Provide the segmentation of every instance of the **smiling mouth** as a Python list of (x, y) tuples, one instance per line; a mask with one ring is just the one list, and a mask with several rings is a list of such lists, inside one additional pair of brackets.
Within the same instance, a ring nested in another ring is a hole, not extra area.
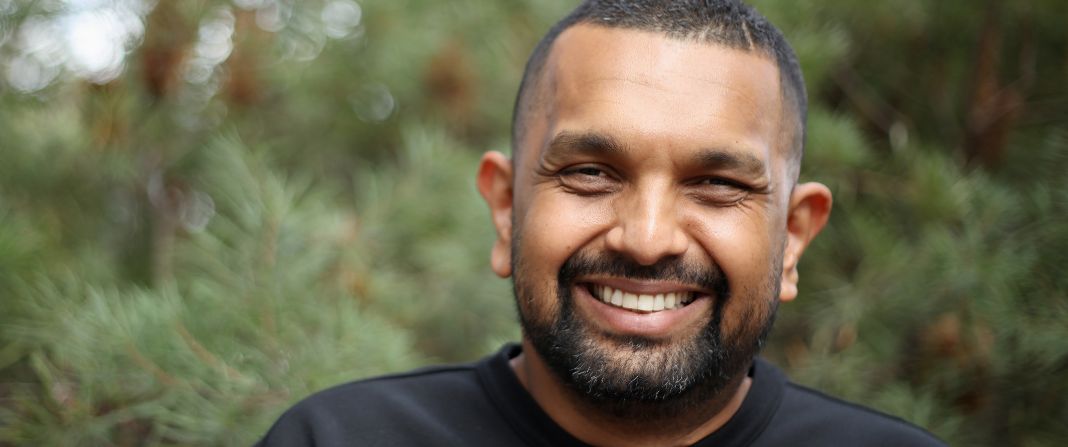
[(598, 284), (586, 284), (587, 289), (592, 296), (609, 305), (633, 311), (647, 313), (678, 309), (687, 306), (697, 298), (697, 292), (685, 291), (651, 294), (633, 293)]

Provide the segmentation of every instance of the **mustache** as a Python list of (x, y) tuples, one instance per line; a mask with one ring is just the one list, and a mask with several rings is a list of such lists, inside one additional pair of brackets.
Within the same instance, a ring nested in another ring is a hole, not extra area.
[(720, 299), (728, 297), (730, 288), (726, 276), (718, 265), (713, 262), (707, 265), (700, 265), (685, 261), (678, 256), (666, 257), (651, 265), (642, 265), (630, 258), (619, 253), (611, 252), (598, 253), (578, 252), (567, 259), (559, 271), (558, 280), (561, 286), (572, 284), (577, 277), (596, 275), (612, 276), (636, 280), (666, 280), (694, 286), (713, 291)]

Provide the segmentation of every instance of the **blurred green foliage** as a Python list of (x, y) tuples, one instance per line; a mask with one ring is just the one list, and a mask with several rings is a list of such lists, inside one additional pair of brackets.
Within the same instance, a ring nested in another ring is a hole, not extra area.
[[(493, 277), (487, 263), (492, 229), (472, 183), (479, 152), (507, 148), (512, 99), (526, 56), (547, 27), (574, 5), (566, 0), (494, 2), (233, 0), (80, 2), (0, 0), (0, 374), (0, 445), (228, 445), (252, 443), (289, 404), (317, 389), (360, 377), (442, 361), (469, 361), (518, 336), (509, 282)], [(981, 3), (906, 1), (862, 4), (844, 0), (760, 0), (754, 4), (783, 29), (802, 59), (812, 100), (804, 178), (828, 183), (837, 199), (831, 223), (804, 258), (800, 299), (783, 307), (767, 353), (796, 380), (913, 420), (955, 445), (1055, 446), (1068, 438), (1068, 278), (1068, 88), (1068, 36), (1061, 32), (1068, 5), (1056, 0)], [(127, 30), (111, 65), (76, 58), (78, 17)]]

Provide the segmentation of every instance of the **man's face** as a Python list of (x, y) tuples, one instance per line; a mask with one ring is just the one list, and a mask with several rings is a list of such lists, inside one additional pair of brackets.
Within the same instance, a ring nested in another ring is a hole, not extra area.
[[(527, 128), (514, 164), (513, 189), (495, 205), (486, 189), (500, 237), (494, 255), (494, 269), (503, 276), (513, 273), (518, 305), (526, 336), (546, 363), (569, 385), (592, 398), (668, 400), (702, 385), (713, 393), (744, 370), (759, 349), (780, 298), (793, 298), (793, 283), (784, 297), (779, 286), (791, 280), (782, 274), (792, 187), (787, 166), (789, 135), (780, 131), (783, 110), (776, 63), (761, 55), (703, 43), (676, 40), (654, 33), (579, 25), (560, 34), (547, 61), (535, 108), (525, 116)], [(797, 256), (788, 258), (791, 272)], [(512, 263), (502, 264), (505, 252)]]

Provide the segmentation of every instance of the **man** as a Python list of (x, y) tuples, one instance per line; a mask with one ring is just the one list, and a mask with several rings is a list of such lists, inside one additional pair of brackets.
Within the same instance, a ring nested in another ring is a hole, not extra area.
[(512, 276), (523, 335), (522, 342), (476, 364), (434, 368), (344, 385), (310, 397), (283, 416), (262, 441), (264, 445), (665, 445), (859, 445), (916, 446), (943, 444), (926, 432), (897, 419), (842, 402), (787, 382), (776, 368), (756, 358), (769, 332), (778, 304), (797, 296), (798, 262), (804, 249), (826, 222), (832, 204), (829, 189), (817, 183), (798, 183), (807, 99), (795, 55), (778, 31), (752, 9), (732, 1), (655, 1), (605, 0), (585, 2), (549, 32), (529, 60), (515, 109), (512, 159), (494, 151), (483, 156), (476, 184), (488, 204), (497, 235), (490, 259), (493, 270), (502, 277)]

